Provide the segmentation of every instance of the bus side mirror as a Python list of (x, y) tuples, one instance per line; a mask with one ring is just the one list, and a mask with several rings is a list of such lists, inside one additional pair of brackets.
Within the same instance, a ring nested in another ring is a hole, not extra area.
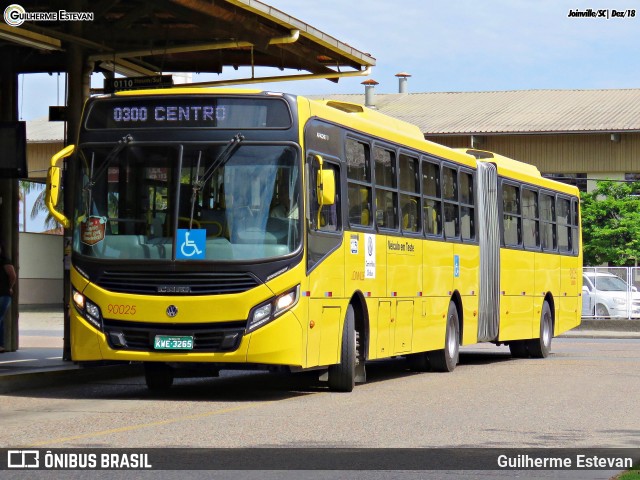
[(75, 145), (70, 145), (65, 148), (54, 155), (51, 160), (51, 165), (48, 172), (47, 178), (45, 203), (49, 211), (56, 220), (65, 228), (70, 228), (71, 224), (67, 217), (58, 211), (56, 208), (59, 202), (60, 192), (62, 173), (60, 167), (57, 166), (58, 161), (71, 155), (75, 149)]

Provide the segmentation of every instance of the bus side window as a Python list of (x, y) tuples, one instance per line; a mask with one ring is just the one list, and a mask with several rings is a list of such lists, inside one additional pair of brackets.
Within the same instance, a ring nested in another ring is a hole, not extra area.
[(521, 216), (520, 199), (520, 188), (515, 186), (504, 184), (502, 189), (503, 203), (503, 232), (505, 245), (510, 246), (520, 246), (522, 243)]
[(541, 193), (539, 200), (540, 211), (541, 243), (543, 250), (548, 251), (556, 250), (557, 246), (556, 229), (556, 224), (555, 201), (554, 196)]
[(345, 157), (347, 165), (347, 172), (348, 188), (347, 192), (348, 218), (350, 226), (371, 226), (372, 222), (372, 198), (370, 152), (370, 146), (366, 143), (348, 137), (345, 142)]
[(440, 166), (434, 163), (424, 161), (422, 164), (422, 188), (424, 197), (423, 200), (423, 214), (426, 235), (442, 236), (442, 208), (440, 182)]
[(540, 246), (538, 212), (538, 193), (534, 191), (524, 188), (522, 194), (523, 233), (523, 238), (524, 246), (530, 248), (537, 248)]
[(443, 186), (442, 190), (444, 202), (444, 232), (446, 238), (460, 238), (460, 213), (458, 201), (458, 186), (457, 171), (451, 168), (443, 167)]

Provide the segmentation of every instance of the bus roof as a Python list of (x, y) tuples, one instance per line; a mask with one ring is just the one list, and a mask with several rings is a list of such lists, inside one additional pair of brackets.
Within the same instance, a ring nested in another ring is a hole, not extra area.
[(316, 115), (357, 131), (364, 132), (385, 140), (396, 143), (444, 158), (475, 168), (476, 162), (474, 158), (462, 151), (457, 151), (448, 147), (426, 140), (420, 129), (415, 125), (381, 113), (359, 104), (329, 100), (314, 100), (303, 97), (298, 97), (299, 102), (303, 99), (309, 102), (310, 112), (312, 116)]
[(455, 150), (474, 156), (478, 162), (486, 162), (495, 164), (500, 175), (541, 186), (550, 189), (577, 196), (579, 195), (578, 187), (543, 177), (536, 166), (515, 160), (499, 154), (482, 150), (463, 148), (459, 148)]
[[(156, 89), (124, 90), (115, 92), (115, 96), (140, 96), (163, 95), (204, 95), (227, 94), (262, 94), (269, 93), (259, 89), (218, 88), (192, 87), (187, 86), (179, 87)], [(279, 93), (275, 95), (283, 95)]]
[[(493, 162), (501, 175), (573, 195), (578, 195), (578, 189), (574, 186), (542, 177), (537, 167), (492, 152), (466, 148), (450, 148), (427, 140), (418, 126), (384, 114), (360, 104), (333, 100), (317, 100), (299, 96), (297, 101), (305, 101), (309, 103), (310, 113), (361, 132), (366, 132), (377, 137), (463, 164), (474, 168), (478, 162)], [(115, 92), (116, 96), (186, 95), (214, 95), (218, 94), (229, 95), (268, 95), (279, 96), (285, 94), (257, 89), (223, 88), (208, 88), (183, 86), (175, 88), (135, 90)]]

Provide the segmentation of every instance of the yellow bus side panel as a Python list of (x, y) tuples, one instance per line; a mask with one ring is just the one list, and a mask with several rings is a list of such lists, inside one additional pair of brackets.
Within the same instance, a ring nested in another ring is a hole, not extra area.
[[(352, 232), (345, 232), (344, 249), (344, 267), (336, 264), (335, 268), (344, 278), (344, 285), (346, 296), (350, 297), (354, 291), (361, 291), (366, 297), (379, 298), (388, 296), (387, 285), (387, 249), (386, 236)], [(374, 259), (374, 264), (364, 265), (369, 257), (369, 263)], [(370, 247), (369, 242), (374, 242)], [(369, 250), (373, 253), (368, 255)]]
[(454, 245), (450, 243), (434, 241), (426, 241), (424, 245), (423, 254), (423, 266), (424, 277), (423, 284), (423, 296), (428, 297), (450, 297), (453, 287), (453, 265)]
[(538, 338), (540, 333), (540, 318), (545, 295), (550, 292), (555, 302), (555, 316), (557, 325), (559, 312), (558, 307), (561, 294), (561, 271), (560, 256), (554, 254), (540, 253), (535, 253), (535, 299), (532, 329), (531, 334), (529, 338)]
[(535, 290), (535, 275), (533, 274), (535, 265), (535, 253), (512, 249), (501, 249), (500, 314), (499, 341), (532, 338), (533, 318), (533, 309)]
[(345, 258), (344, 243), (349, 241), (343, 240), (343, 244), (320, 261), (309, 275), (308, 290), (310, 294), (308, 320), (306, 326), (308, 338), (307, 343), (307, 357), (306, 366), (311, 367), (321, 365), (336, 364), (339, 360), (340, 343), (345, 311), (345, 295), (351, 295), (351, 290), (345, 291), (345, 277), (349, 270), (345, 265)]
[(394, 330), (393, 353), (398, 354), (409, 353), (412, 349), (413, 323), (414, 311), (414, 300), (397, 300), (396, 305), (396, 314), (394, 320)]
[(581, 275), (582, 259), (578, 257), (563, 256), (561, 260), (561, 266), (562, 276), (560, 288), (561, 296), (556, 306), (556, 315), (555, 334), (558, 335), (571, 329), (579, 325), (581, 320), (582, 304), (581, 292), (582, 290), (582, 280)]
[(477, 343), (478, 339), (477, 333), (478, 329), (478, 310), (479, 294), (478, 290), (479, 272), (479, 257), (480, 253), (478, 245), (455, 244), (454, 249), (454, 255), (457, 255), (459, 260), (459, 273), (456, 278), (454, 271), (453, 283), (454, 289), (460, 293), (462, 301), (463, 336), (462, 341), (464, 345)]
[(392, 318), (392, 302), (389, 300), (378, 301), (376, 325), (377, 335), (375, 358), (383, 358), (391, 356), (391, 346), (393, 341)]
[(446, 242), (426, 240), (423, 246), (423, 280), (422, 290), (423, 298), (420, 302), (421, 306), (421, 315), (414, 318), (413, 352), (417, 352), (440, 349), (444, 348), (446, 325), (446, 316), (453, 289), (454, 267), (454, 245)]
[(339, 361), (339, 351), (342, 328), (344, 321), (344, 310), (338, 305), (338, 301), (332, 301), (328, 299), (312, 299), (309, 303), (309, 322), (314, 328), (309, 327), (308, 341), (307, 346), (307, 367), (335, 364)]
[(418, 239), (395, 237), (385, 237), (386, 243), (387, 267), (387, 289), (386, 296), (406, 297), (413, 298), (419, 295), (422, 290), (422, 258), (423, 242)]

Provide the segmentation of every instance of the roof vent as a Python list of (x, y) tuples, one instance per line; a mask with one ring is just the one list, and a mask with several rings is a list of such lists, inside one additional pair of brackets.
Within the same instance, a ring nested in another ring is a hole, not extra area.
[(403, 94), (407, 93), (407, 79), (412, 76), (411, 75), (411, 74), (404, 72), (400, 72), (395, 75), (399, 80), (399, 94)]
[(369, 79), (360, 83), (365, 85), (365, 106), (371, 108), (375, 108), (375, 91), (374, 93), (375, 86), (379, 84), (378, 82), (373, 79)]

